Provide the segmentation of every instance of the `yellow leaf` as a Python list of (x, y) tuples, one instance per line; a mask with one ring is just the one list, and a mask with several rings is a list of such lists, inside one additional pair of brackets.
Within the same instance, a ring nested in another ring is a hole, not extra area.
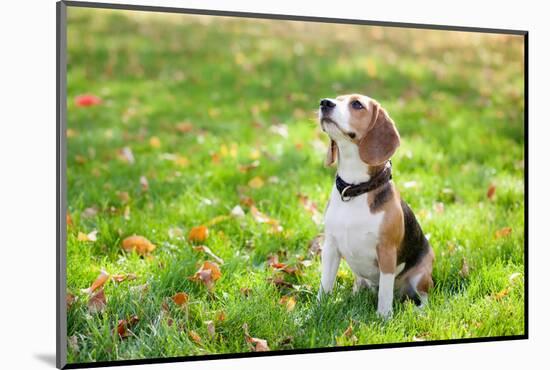
[(260, 177), (255, 177), (251, 179), (248, 184), (250, 187), (254, 189), (258, 189), (264, 186), (264, 182), (262, 178)]

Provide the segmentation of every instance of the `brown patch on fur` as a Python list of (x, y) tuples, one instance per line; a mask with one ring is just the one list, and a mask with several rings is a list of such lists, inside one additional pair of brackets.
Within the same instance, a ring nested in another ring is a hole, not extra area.
[[(379, 242), (377, 246), (378, 263), (382, 273), (395, 273), (397, 260), (397, 256), (404, 234), (404, 223), (403, 212), (400, 205), (399, 195), (393, 184), (389, 184), (392, 188), (392, 196), (383, 204), (379, 206), (379, 211), (384, 211), (384, 217), (381, 226), (379, 238)], [(375, 191), (368, 194), (367, 200), (370, 206), (376, 195)]]
[(331, 166), (335, 161), (337, 157), (338, 153), (338, 148), (336, 143), (334, 140), (330, 139), (330, 143), (327, 152), (325, 161), (325, 165), (327, 166)]

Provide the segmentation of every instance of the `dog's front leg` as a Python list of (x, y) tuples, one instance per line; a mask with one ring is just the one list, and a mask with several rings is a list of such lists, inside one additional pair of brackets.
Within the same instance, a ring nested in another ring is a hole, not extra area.
[(379, 245), (377, 247), (377, 253), (380, 272), (379, 281), (378, 303), (377, 314), (386, 319), (390, 317), (392, 313), (392, 309), (394, 293), (394, 288), (396, 265), (396, 248), (391, 246)]
[(322, 248), (321, 257), (322, 266), (321, 285), (319, 289), (318, 296), (319, 301), (324, 293), (329, 293), (332, 291), (339, 266), (341, 257), (338, 251), (333, 239), (327, 234)]

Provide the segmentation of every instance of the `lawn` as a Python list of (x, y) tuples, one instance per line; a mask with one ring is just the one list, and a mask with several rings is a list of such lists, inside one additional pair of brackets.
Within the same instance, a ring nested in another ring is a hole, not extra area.
[[(245, 352), (265, 347), (276, 350), (516, 335), (524, 334), (524, 151), (523, 38), (518, 36), (223, 18), (68, 8), (68, 74), (67, 187), (69, 223), (67, 232), (68, 362), (80, 362)], [(319, 304), (315, 299), (320, 280), (320, 258), (315, 247), (322, 229), (322, 217), (336, 169), (322, 166), (327, 142), (315, 119), (319, 99), (351, 92), (362, 93), (376, 98), (390, 112), (401, 134), (402, 144), (393, 159), (394, 180), (404, 199), (412, 206), (435, 251), (434, 287), (428, 307), (419, 312), (411, 303), (395, 303), (393, 317), (385, 322), (376, 316), (376, 295), (367, 291), (352, 296), (353, 275), (345, 263), (341, 265), (334, 294)], [(123, 240), (132, 234), (145, 237), (157, 247), (146, 255), (122, 248)], [(104, 269), (112, 278), (94, 292), (95, 307), (85, 291)], [(190, 280), (205, 261), (217, 262), (222, 276), (212, 269)], [(82, 94), (92, 94), (101, 100), (86, 106), (77, 104)], [(179, 293), (188, 300), (179, 306), (172, 297)]]

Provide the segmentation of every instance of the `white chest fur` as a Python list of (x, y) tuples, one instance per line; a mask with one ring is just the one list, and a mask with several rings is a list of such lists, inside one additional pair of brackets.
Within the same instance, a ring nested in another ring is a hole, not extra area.
[(367, 194), (360, 195), (346, 202), (342, 201), (340, 195), (335, 186), (333, 186), (330, 201), (325, 216), (325, 233), (341, 256), (346, 260), (353, 272), (360, 277), (367, 279), (373, 284), (377, 285), (379, 276), (376, 247), (378, 243), (380, 227), (384, 216), (384, 212), (371, 213), (367, 200)]

